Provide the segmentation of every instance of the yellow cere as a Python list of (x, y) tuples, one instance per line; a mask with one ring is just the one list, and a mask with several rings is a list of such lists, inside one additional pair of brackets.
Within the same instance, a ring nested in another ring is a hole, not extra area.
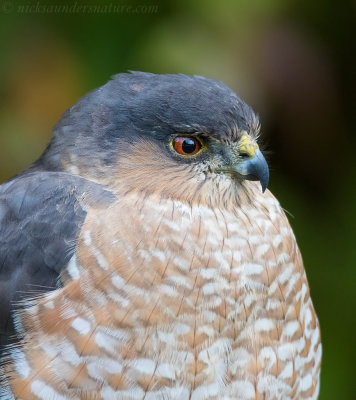
[(254, 157), (256, 148), (257, 149), (259, 149), (259, 147), (247, 134), (243, 134), (240, 141), (239, 152), (247, 154), (250, 158)]

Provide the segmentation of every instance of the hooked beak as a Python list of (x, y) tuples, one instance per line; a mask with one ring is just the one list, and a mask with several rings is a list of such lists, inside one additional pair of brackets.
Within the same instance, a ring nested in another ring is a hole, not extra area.
[(232, 171), (238, 175), (241, 178), (245, 180), (260, 181), (262, 189), (262, 192), (264, 192), (268, 185), (269, 181), (269, 170), (268, 165), (263, 155), (258, 146), (247, 134), (243, 134), (240, 141), (240, 145), (238, 151), (239, 155), (243, 157), (241, 161), (237, 164), (232, 166)]

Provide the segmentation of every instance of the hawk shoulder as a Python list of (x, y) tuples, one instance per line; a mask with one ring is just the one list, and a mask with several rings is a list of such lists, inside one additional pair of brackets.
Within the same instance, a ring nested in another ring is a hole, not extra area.
[(9, 335), (14, 334), (14, 325), (11, 314), (18, 302), (28, 296), (56, 288), (58, 277), (63, 267), (67, 264), (74, 252), (77, 238), (88, 211), (91, 207), (110, 204), (115, 196), (97, 184), (80, 177), (61, 172), (32, 171), (16, 177), (12, 180), (0, 186), (0, 313), (2, 317), (0, 321), (0, 346), (9, 342)]

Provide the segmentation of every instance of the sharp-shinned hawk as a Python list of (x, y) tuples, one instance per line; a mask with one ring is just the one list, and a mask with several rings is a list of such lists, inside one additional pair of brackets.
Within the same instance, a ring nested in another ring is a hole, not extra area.
[(310, 297), (302, 259), (289, 223), (279, 203), (266, 188), (269, 178), (268, 165), (258, 146), (259, 122), (252, 109), (223, 83), (199, 76), (165, 75), (134, 72), (118, 75), (105, 85), (87, 95), (65, 113), (55, 129), (53, 139), (39, 160), (0, 188), (0, 330), (3, 349), (1, 398), (31, 400), (202, 399), (316, 399), (318, 394), (321, 351), (319, 326)]

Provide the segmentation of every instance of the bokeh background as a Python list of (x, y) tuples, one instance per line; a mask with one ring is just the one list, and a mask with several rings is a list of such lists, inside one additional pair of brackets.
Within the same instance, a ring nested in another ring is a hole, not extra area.
[(355, 107), (354, 89), (355, 63), (355, 10), (353, 1), (313, 0), (239, 0), (235, 1), (183, 0), (174, 2), (144, 1), (112, 2), (108, 1), (64, 2), (46, 0), (36, 1), (0, 1), (0, 182), (5, 181), (38, 157), (50, 138), (52, 128), (63, 112), (88, 91), (105, 83), (113, 74), (129, 70), (140, 70), (158, 73), (182, 73), (203, 75), (224, 81), (259, 113), (262, 121), (263, 148), (267, 150), (271, 171), (270, 187), (287, 211), (303, 255), (314, 303), (321, 323), (323, 344), (323, 357), (320, 399), (356, 399), (356, 347), (355, 332), (356, 294), (356, 175), (354, 123)]

